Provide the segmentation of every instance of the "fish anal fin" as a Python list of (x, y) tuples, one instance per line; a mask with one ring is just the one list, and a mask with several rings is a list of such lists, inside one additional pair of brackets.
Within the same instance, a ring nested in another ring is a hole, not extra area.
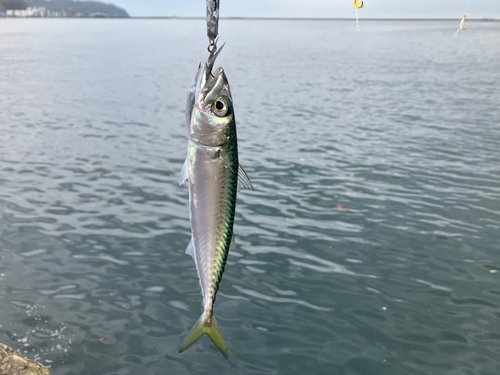
[(186, 249), (186, 251), (185, 253), (189, 255), (194, 259), (195, 259), (195, 249), (193, 239), (192, 237)]
[(181, 170), (179, 180), (179, 184), (180, 186), (183, 185), (188, 178), (188, 173), (189, 169), (188, 164), (188, 160), (186, 159)]

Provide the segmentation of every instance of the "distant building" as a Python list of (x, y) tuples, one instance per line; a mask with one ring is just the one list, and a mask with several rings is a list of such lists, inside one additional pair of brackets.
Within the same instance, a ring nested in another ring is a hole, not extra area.
[(61, 14), (59, 12), (55, 12), (48, 10), (44, 7), (29, 7), (24, 10), (7, 10), (6, 16), (9, 17), (19, 18), (46, 17), (61, 17)]
[(6, 1), (11, 4), (17, 1), (23, 2), (24, 6), (19, 6), (15, 10), (13, 5), (4, 13), (0, 13), (0, 17), (25, 18), (30, 18), (63, 17), (76, 17), (81, 18), (85, 17), (100, 18), (129, 18), (128, 13), (123, 9), (116, 7), (115, 5), (102, 3), (98, 1), (50, 0), (25, 0), (30, 6), (24, 9), (25, 3), (23, 0), (0, 0), (0, 9), (4, 11), (1, 5)]
[(100, 1), (54, 0), (0, 0), (0, 12), (5, 12), (0, 17), (71, 17), (116, 18), (130, 18), (129, 14), (125, 10), (114, 5), (105, 3)]

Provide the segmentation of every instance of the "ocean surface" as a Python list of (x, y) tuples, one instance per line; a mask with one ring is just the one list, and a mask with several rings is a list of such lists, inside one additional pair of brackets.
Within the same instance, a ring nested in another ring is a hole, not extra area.
[(146, 20), (0, 19), (0, 341), (51, 367), (53, 375), (164, 374), (223, 374), (498, 375), (500, 371), (500, 23), (469, 21), (469, 28), (452, 38), (460, 22), (360, 21), (361, 34), (356, 35), (355, 21), (293, 21), (221, 20), (220, 41), (227, 42), (218, 62), (225, 68), (233, 92), (241, 161), (257, 190), (240, 192), (236, 217), (237, 248), (231, 252), (214, 310), (229, 349), (229, 361), (225, 360), (206, 336), (182, 356), (176, 351), (203, 310), (194, 261), (184, 252), (190, 238), (187, 188), (178, 186), (178, 175), (186, 155), (185, 96), (200, 61), (208, 57), (204, 20)]

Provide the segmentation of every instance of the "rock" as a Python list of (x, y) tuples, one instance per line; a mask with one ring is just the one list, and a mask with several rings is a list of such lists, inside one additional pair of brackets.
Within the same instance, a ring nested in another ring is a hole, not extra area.
[(45, 367), (37, 362), (33, 361), (17, 352), (11, 348), (5, 345), (0, 343), (0, 375), (51, 375), (51, 372)]

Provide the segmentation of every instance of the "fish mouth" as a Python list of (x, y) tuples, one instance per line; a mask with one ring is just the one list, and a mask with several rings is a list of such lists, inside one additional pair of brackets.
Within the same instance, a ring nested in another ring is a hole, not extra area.
[(215, 63), (216, 59), (222, 50), (225, 44), (218, 49), (216, 49), (211, 52), (207, 62), (203, 63), (199, 69), (198, 76), (198, 80), (196, 85), (195, 94), (197, 103), (199, 103), (206, 100), (207, 96), (212, 92), (214, 88), (224, 84), (227, 85), (227, 79), (225, 75), (222, 66), (213, 71), (213, 67)]
[(197, 80), (195, 88), (195, 104), (197, 105), (202, 102), (204, 101), (204, 89), (207, 83), (208, 76), (207, 71), (207, 63), (203, 63), (199, 69), (197, 75)]
[(222, 67), (216, 68), (218, 69), (213, 72), (210, 71), (207, 63), (203, 63), (202, 67), (200, 68), (199, 77), (196, 87), (195, 93), (197, 104), (209, 101), (214, 96), (216, 92), (219, 92), (221, 87), (226, 86), (228, 83), (227, 78)]

